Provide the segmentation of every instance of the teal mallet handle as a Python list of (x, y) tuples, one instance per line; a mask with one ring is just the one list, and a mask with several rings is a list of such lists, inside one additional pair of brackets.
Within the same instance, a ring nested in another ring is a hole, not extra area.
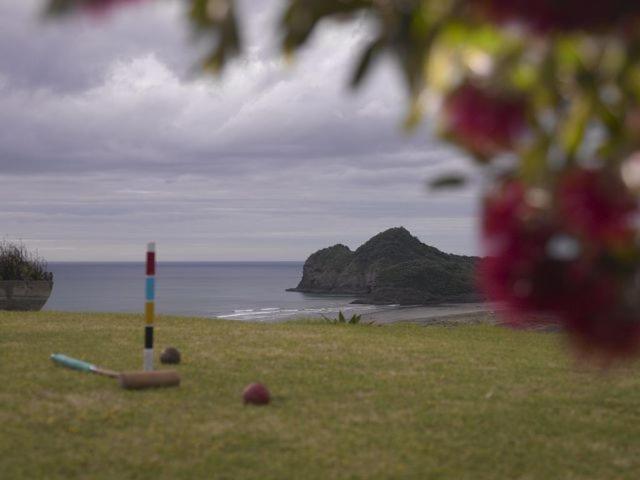
[(95, 366), (87, 362), (82, 361), (62, 354), (52, 354), (50, 357), (52, 361), (65, 367), (80, 371), (89, 372), (93, 372), (97, 369)]

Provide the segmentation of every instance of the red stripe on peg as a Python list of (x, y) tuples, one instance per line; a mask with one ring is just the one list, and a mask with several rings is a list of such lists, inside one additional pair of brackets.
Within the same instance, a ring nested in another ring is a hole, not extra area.
[(156, 271), (156, 269), (155, 252), (147, 252), (146, 267), (146, 275), (155, 275)]

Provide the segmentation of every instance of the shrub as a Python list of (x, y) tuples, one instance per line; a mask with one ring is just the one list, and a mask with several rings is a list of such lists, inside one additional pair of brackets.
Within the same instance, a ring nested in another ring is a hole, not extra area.
[(354, 314), (349, 318), (345, 317), (342, 311), (339, 311), (337, 318), (330, 318), (323, 315), (322, 317), (327, 323), (334, 324), (359, 324), (361, 320), (361, 315)]
[(53, 274), (47, 271), (47, 264), (45, 260), (37, 255), (29, 251), (23, 244), (5, 241), (0, 242), (0, 280), (44, 280), (53, 281)]

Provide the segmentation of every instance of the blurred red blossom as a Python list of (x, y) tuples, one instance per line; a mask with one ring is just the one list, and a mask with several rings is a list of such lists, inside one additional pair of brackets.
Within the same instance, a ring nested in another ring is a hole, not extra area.
[(605, 1), (597, 0), (588, 1), (580, 0), (471, 0), (476, 7), (491, 20), (501, 23), (515, 22), (523, 25), (538, 33), (547, 33), (556, 31), (594, 30), (607, 29), (619, 24), (623, 21), (635, 16), (640, 16), (640, 3), (636, 0), (609, 0)]
[(489, 158), (504, 151), (512, 149), (525, 130), (525, 104), (520, 97), (506, 95), (500, 92), (494, 92), (480, 87), (471, 83), (465, 83), (448, 95), (445, 101), (443, 115), (446, 134), (478, 157)]
[(611, 360), (622, 357), (631, 357), (640, 353), (640, 321), (637, 308), (629, 309), (624, 309), (617, 306), (604, 310), (595, 310), (588, 312), (581, 312), (577, 314), (569, 314), (564, 317), (563, 326), (570, 335), (570, 340), (577, 349), (584, 354), (593, 356), (600, 359)]
[(487, 255), (479, 264), (479, 286), (488, 299), (506, 305), (511, 323), (520, 326), (550, 318), (564, 326), (579, 347), (611, 356), (637, 353), (640, 349), (640, 318), (638, 308), (620, 309), (625, 300), (622, 294), (637, 275), (637, 264), (625, 258), (617, 258), (609, 242), (625, 243), (629, 250), (637, 250), (629, 221), (630, 214), (638, 209), (619, 181), (605, 182), (608, 174), (576, 168), (564, 175), (558, 187), (558, 206), (531, 201), (534, 193), (521, 182), (509, 179), (485, 199), (482, 223), (482, 232)]
[(633, 234), (632, 215), (637, 212), (637, 202), (633, 195), (629, 192), (619, 177), (599, 170), (576, 169), (563, 176), (560, 180), (557, 196), (560, 213), (569, 227), (581, 232), (588, 237), (604, 241), (608, 240), (613, 242)]
[(591, 254), (583, 250), (576, 239), (567, 232), (561, 222), (545, 209), (531, 205), (527, 199), (525, 186), (517, 181), (511, 181), (504, 186), (502, 190), (486, 200), (483, 218), (483, 237), (487, 253), (480, 266), (481, 287), (490, 300), (506, 304), (512, 313), (557, 313), (570, 310), (573, 305), (582, 301), (587, 290), (600, 290), (589, 295), (588, 301), (598, 303), (607, 302), (609, 295), (603, 294), (611, 288), (598, 288), (604, 285), (596, 285), (592, 276), (594, 261)]

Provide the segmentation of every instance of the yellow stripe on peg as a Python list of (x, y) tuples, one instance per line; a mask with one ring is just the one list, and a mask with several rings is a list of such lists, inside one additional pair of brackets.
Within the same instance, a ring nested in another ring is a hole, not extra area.
[(155, 303), (153, 302), (146, 302), (145, 307), (145, 321), (147, 325), (151, 325), (154, 323), (155, 313)]

